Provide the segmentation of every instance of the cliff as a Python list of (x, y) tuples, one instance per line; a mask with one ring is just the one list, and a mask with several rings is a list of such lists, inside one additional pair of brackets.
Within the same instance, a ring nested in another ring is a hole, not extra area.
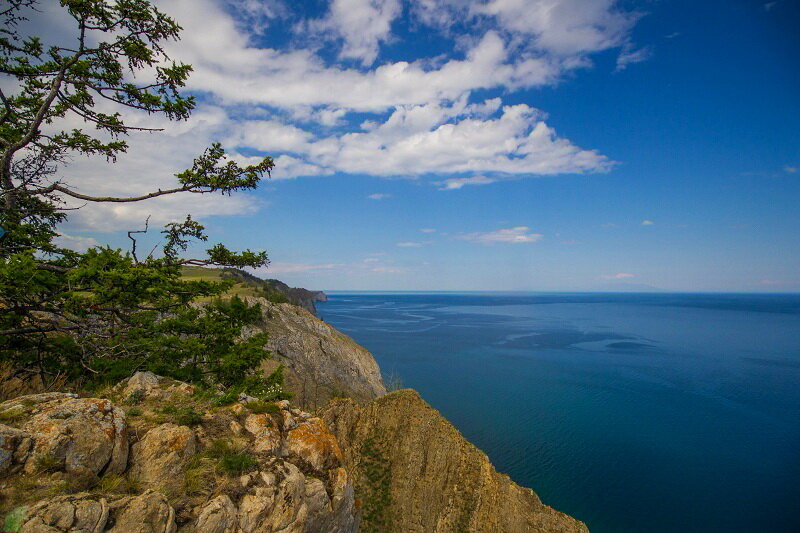
[(486, 455), (465, 440), (457, 430), (414, 391), (405, 390), (389, 394), (362, 406), (351, 400), (334, 400), (324, 412), (323, 417), (337, 438), (344, 453), (344, 461), (351, 472), (357, 495), (362, 501), (362, 531), (435, 533), (440, 532), (588, 532), (584, 524), (543, 504), (532, 490), (520, 487), (494, 469)]
[(250, 328), (244, 333), (249, 334), (265, 330), (269, 335), (267, 347), (273, 354), (273, 359), (264, 363), (264, 370), (268, 373), (281, 363), (286, 367), (286, 388), (294, 394), (295, 402), (303, 408), (311, 409), (325, 405), (330, 398), (346, 396), (362, 401), (370, 400), (386, 393), (379, 367), (371, 354), (350, 338), (315, 317), (305, 309), (289, 304), (275, 304), (262, 299), (247, 298), (248, 302), (261, 304), (263, 312), (263, 322), (256, 328)]
[(586, 532), (585, 525), (544, 505), (532, 490), (517, 486), (507, 477), (496, 472), (487, 458), (412, 390), (386, 393), (377, 364), (368, 351), (300, 307), (258, 299), (263, 308), (263, 323), (247, 332), (267, 331), (275, 359), (265, 364), (266, 371), (284, 363), (288, 388), (294, 392), (294, 406), (288, 402), (266, 403), (242, 396), (235, 405), (223, 407), (190, 385), (142, 372), (91, 399), (60, 392), (31, 394), (0, 403), (0, 516), (7, 513), (5, 530), (25, 533), (82, 531), (127, 533), (140, 532), (287, 533), (298, 532)]

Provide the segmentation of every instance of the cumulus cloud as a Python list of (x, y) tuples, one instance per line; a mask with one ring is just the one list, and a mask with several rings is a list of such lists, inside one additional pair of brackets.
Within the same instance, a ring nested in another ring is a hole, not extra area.
[(405, 241), (407, 242), (399, 242), (395, 245), (398, 247), (405, 248), (418, 248), (423, 246), (423, 243), (419, 242)]
[(391, 194), (383, 193), (375, 193), (368, 195), (367, 198), (373, 200), (381, 200), (392, 197), (391, 196)]
[[(607, 171), (614, 165), (608, 158), (594, 150), (583, 150), (558, 135), (545, 121), (545, 114), (524, 104), (499, 107), (499, 98), (479, 105), (467, 105), (464, 98), (450, 105), (434, 103), (416, 106), (401, 106), (394, 110), (385, 122), (369, 130), (330, 136), (307, 142), (303, 160), (316, 167), (334, 169), (341, 172), (379, 176), (409, 176), (481, 172), (492, 172), (504, 175), (549, 175), (569, 173), (578, 174)], [(468, 184), (487, 184), (501, 177), (476, 176), (449, 180), (439, 184), (445, 189), (456, 189)], [(243, 141), (239, 148), (254, 148)]]
[(515, 228), (504, 229), (488, 232), (481, 232), (471, 233), (459, 236), (459, 239), (485, 244), (505, 243), (512, 244), (521, 244), (537, 242), (542, 239), (543, 235), (530, 232), (530, 228), (526, 226), (513, 227)]
[(654, 225), (654, 222), (651, 220), (643, 220), (641, 223), (642, 226), (649, 226)]
[(363, 65), (371, 65), (377, 57), (380, 44), (390, 39), (391, 33), (391, 22), (401, 13), (401, 5), (399, 0), (332, 0), (327, 17), (320, 20), (309, 22), (308, 28), (324, 37), (334, 35), (342, 39), (344, 43), (340, 53), (341, 58), (350, 58), (360, 60)]
[(435, 233), (437, 230), (433, 228), (424, 228), (420, 229), (420, 232), (429, 234), (431, 233)]
[(791, 173), (792, 174), (797, 173), (800, 169), (797, 167), (788, 165), (784, 167), (784, 171), (787, 173)]
[[(271, 177), (276, 180), (347, 173), (383, 177), (437, 177), (433, 183), (446, 190), (522, 177), (607, 172), (615, 164), (599, 151), (579, 147), (548, 126), (546, 114), (525, 104), (508, 105), (499, 97), (476, 101), (476, 93), (491, 89), (505, 94), (556, 83), (572, 71), (590, 66), (592, 53), (619, 48), (621, 64), (628, 65), (642, 56), (629, 37), (639, 14), (620, 9), (614, 0), (486, 0), (478, 3), (459, 0), (332, 0), (320, 19), (303, 21), (297, 4), (279, 0), (156, 0), (157, 4), (184, 27), (181, 41), (166, 46), (172, 58), (194, 66), (187, 87), (205, 103), (189, 121), (177, 124), (146, 115), (132, 115), (132, 125), (166, 127), (165, 133), (130, 136), (130, 150), (112, 167), (96, 160), (76, 159), (63, 176), (81, 190), (111, 195), (137, 194), (171, 186), (173, 173), (183, 170), (210, 142), (222, 140), (236, 162), (256, 162), (258, 153), (273, 156), (276, 166)], [(149, 214), (154, 224), (179, 219), (189, 212), (198, 217), (252, 213), (262, 205), (251, 195), (239, 194), (224, 198), (193, 195), (164, 197), (139, 204), (91, 205), (74, 213), (72, 229), (117, 230), (140, 224)], [(456, 43), (455, 52), (441, 57), (381, 57), (382, 48), (398, 36), (392, 29), (404, 19), (404, 9), (414, 24), (424, 25)], [(267, 45), (261, 35), (277, 24), (298, 34), (287, 46)], [(52, 34), (70, 35), (64, 19), (52, 18)], [(333, 55), (321, 50), (332, 41), (341, 45)]]

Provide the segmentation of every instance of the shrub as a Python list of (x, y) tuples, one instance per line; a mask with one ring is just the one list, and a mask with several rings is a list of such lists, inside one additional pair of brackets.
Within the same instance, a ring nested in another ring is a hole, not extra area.
[(126, 399), (126, 403), (133, 405), (137, 405), (144, 401), (146, 392), (142, 389), (138, 389), (129, 394), (128, 398)]
[(222, 456), (220, 463), (221, 468), (229, 475), (232, 476), (240, 475), (253, 469), (257, 466), (257, 462), (253, 458), (246, 454), (242, 453), (229, 453)]

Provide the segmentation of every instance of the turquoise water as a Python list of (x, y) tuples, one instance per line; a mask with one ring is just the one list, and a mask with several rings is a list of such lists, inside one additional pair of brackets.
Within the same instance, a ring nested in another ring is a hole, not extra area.
[(616, 294), (334, 294), (318, 308), (324, 320), (352, 337), (374, 354), (385, 375), (399, 375), (405, 387), (415, 388), (471, 441), (488, 454), (498, 470), (522, 485), (533, 488), (547, 504), (585, 521), (593, 532), (800, 532), (800, 295)]

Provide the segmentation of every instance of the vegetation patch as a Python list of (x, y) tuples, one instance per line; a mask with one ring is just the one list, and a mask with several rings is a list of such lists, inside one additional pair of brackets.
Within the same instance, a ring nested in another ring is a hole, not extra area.
[(169, 415), (173, 422), (183, 426), (193, 426), (201, 424), (203, 420), (203, 413), (194, 411), (193, 407), (183, 407), (167, 406), (160, 411), (162, 414)]
[(247, 408), (254, 414), (267, 414), (275, 416), (280, 416), (280, 409), (278, 405), (273, 402), (268, 402), (258, 401), (247, 404)]
[(392, 475), (390, 462), (386, 457), (386, 445), (382, 436), (376, 433), (364, 440), (361, 449), (361, 477), (359, 484), (363, 504), (362, 511), (362, 531), (378, 533), (389, 530), (392, 523), (391, 516), (391, 508), (392, 502), (391, 491)]

